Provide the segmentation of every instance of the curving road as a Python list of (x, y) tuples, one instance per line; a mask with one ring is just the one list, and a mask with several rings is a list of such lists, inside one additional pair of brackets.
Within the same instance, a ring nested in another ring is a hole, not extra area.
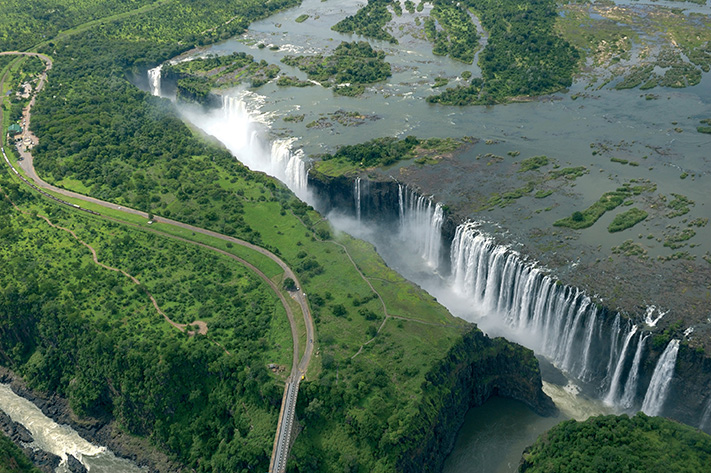
[[(154, 230), (150, 231), (211, 249), (239, 261), (248, 267), (264, 280), (279, 297), (286, 310), (291, 328), (293, 343), (293, 359), (291, 373), (286, 383), (269, 471), (275, 473), (284, 472), (286, 466), (300, 381), (305, 375), (312, 357), (314, 348), (315, 330), (313, 319), (304, 293), (299, 290), (290, 293), (300, 306), (306, 328), (306, 345), (303, 356), (299, 359), (300, 350), (297, 327), (292, 310), (284, 296), (275, 283), (256, 267), (248, 262), (225, 251), (204, 244)], [(34, 169), (32, 153), (24, 150), (24, 146), (18, 146), (17, 150), (22, 158), (18, 164), (29, 178), (38, 188), (98, 205), (102, 207), (148, 218), (148, 213), (53, 186), (40, 178)], [(284, 272), (284, 276), (293, 279), (300, 289), (301, 285), (295, 273), (281, 258), (266, 249), (243, 240), (160, 216), (160, 222), (219, 239), (248, 248), (267, 257), (277, 264)], [(25, 120), (23, 136), (31, 139), (32, 143), (36, 144), (38, 140), (29, 129), (31, 115), (30, 110), (34, 104), (37, 93), (42, 90), (46, 81), (46, 74), (53, 65), (51, 58), (41, 53), (9, 51), (0, 53), (0, 55), (21, 55), (38, 57), (44, 61), (46, 66), (24, 115)], [(5, 157), (6, 162), (15, 173), (21, 177), (10, 161)], [(1, 91), (8, 73), (0, 79)], [(0, 107), (0, 125), (2, 122), (2, 107)], [(73, 207), (77, 206), (59, 201)]]

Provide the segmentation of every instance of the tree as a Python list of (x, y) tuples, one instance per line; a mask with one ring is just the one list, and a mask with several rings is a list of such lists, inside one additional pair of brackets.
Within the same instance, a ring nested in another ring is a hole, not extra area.
[(288, 277), (284, 280), (283, 286), (285, 290), (290, 291), (294, 291), (298, 289), (295, 282), (292, 278)]

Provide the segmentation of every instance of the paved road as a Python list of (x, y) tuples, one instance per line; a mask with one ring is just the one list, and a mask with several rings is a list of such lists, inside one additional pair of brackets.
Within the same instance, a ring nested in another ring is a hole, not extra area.
[[(206, 247), (224, 254), (240, 261), (254, 271), (271, 286), (280, 298), (287, 312), (291, 328), (293, 343), (293, 358), (291, 374), (286, 383), (269, 472), (280, 473), (285, 471), (300, 381), (305, 374), (313, 354), (315, 334), (314, 322), (304, 293), (299, 290), (293, 292), (292, 296), (299, 304), (306, 328), (306, 347), (303, 355), (299, 361), (300, 351), (297, 326), (292, 311), (279, 288), (257, 268), (249, 263), (224, 251), (199, 243), (178, 237), (175, 237), (184, 241)], [(98, 205), (107, 208), (140, 216), (148, 219), (148, 214), (142, 211), (111, 203), (54, 186), (42, 180), (35, 172), (32, 153), (24, 150), (24, 146), (19, 146), (18, 151), (23, 159), (17, 163), (38, 188)], [(293, 279), (300, 289), (301, 285), (296, 275), (288, 265), (275, 254), (263, 248), (246, 241), (217, 233), (212, 231), (167, 218), (160, 217), (156, 220), (197, 233), (206, 235), (248, 248), (269, 258), (281, 267), (286, 277)], [(0, 52), (0, 55), (22, 55), (39, 57), (46, 63), (47, 67), (40, 77), (40, 81), (35, 90), (25, 117), (25, 127), (23, 136), (29, 137), (35, 145), (38, 140), (29, 130), (31, 116), (30, 111), (37, 93), (42, 90), (46, 79), (46, 72), (52, 68), (52, 59), (40, 53), (11, 51), (9, 52)], [(0, 91), (6, 77), (0, 78)], [(2, 123), (2, 107), (0, 107), (0, 123)]]

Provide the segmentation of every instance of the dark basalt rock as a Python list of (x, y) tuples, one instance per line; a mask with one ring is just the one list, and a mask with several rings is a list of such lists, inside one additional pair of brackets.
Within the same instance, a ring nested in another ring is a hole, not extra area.
[(70, 472), (75, 473), (88, 473), (88, 471), (84, 465), (80, 461), (70, 454), (67, 459), (67, 466)]

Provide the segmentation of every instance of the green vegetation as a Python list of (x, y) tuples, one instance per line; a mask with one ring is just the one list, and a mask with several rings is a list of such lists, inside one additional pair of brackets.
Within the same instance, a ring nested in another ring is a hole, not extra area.
[(489, 36), (487, 45), (478, 58), (482, 73), (482, 79), (473, 79), (469, 86), (460, 86), (448, 89), (438, 95), (428, 97), (428, 102), (449, 105), (476, 105), (500, 103), (521, 96), (537, 96), (557, 91), (572, 84), (572, 76), (577, 67), (580, 56), (576, 49), (554, 31), (557, 16), (555, 0), (547, 0), (523, 5), (519, 2), (500, 2), (493, 0), (467, 0), (461, 4), (472, 9), (479, 17)]
[(276, 84), (281, 87), (293, 86), (296, 87), (306, 87), (315, 85), (314, 83), (308, 80), (301, 80), (294, 76), (287, 76), (281, 75), (277, 80)]
[(573, 181), (584, 174), (589, 172), (584, 166), (580, 166), (571, 168), (571, 167), (554, 170), (548, 172), (548, 175), (553, 179), (564, 177), (569, 180)]
[[(682, 9), (657, 8), (649, 15), (642, 13), (639, 6), (629, 5), (616, 6), (603, 2), (591, 3), (568, 3), (562, 7), (562, 14), (557, 19), (557, 28), (561, 35), (578, 48), (603, 73), (595, 72), (601, 82), (600, 88), (611, 82), (614, 89), (627, 89), (636, 87), (646, 90), (659, 86), (679, 88), (694, 85), (700, 82), (702, 71), (708, 72), (711, 67), (709, 20), (705, 15), (694, 15), (692, 22)], [(648, 94), (647, 101), (658, 97)], [(630, 68), (630, 62), (637, 65)]]
[(641, 244), (637, 243), (632, 240), (625, 240), (621, 245), (617, 247), (613, 247), (611, 250), (613, 254), (622, 254), (626, 256), (637, 256), (643, 259), (647, 259), (647, 251)]
[(234, 53), (225, 56), (211, 55), (204, 58), (198, 58), (173, 65), (164, 66), (162, 73), (165, 78), (177, 78), (177, 94), (180, 98), (197, 101), (203, 103), (212, 89), (223, 89), (233, 87), (249, 79), (250, 87), (259, 87), (275, 77), (279, 72), (279, 66), (269, 64), (265, 61), (255, 62), (253, 56), (242, 53)]
[(300, 23), (302, 23), (307, 20), (310, 16), (311, 15), (305, 14), (300, 14), (295, 20), (295, 22)]
[(305, 117), (305, 114), (300, 114), (296, 115), (288, 115), (283, 118), (283, 121), (288, 122), (294, 122), (299, 123), (303, 121)]
[[(267, 466), (283, 387), (265, 368), (269, 362), (290, 366), (289, 352), (278, 347), (289, 344), (284, 313), (275, 295), (251, 272), (234, 261), (201, 248), (68, 211), (27, 191), (25, 187), (10, 181), (5, 167), (0, 178), (0, 189), (22, 208), (18, 212), (3, 195), (0, 204), (3, 237), (0, 252), (5, 269), (0, 277), (0, 316), (4, 328), (0, 334), (1, 362), (22, 374), (33, 388), (65, 395), (76, 415), (113, 416), (128, 432), (149, 437), (183, 464), (235, 471), (253, 464)], [(207, 323), (209, 334), (190, 336), (171, 327), (152, 306), (149, 293), (175, 322), (189, 324), (199, 319)], [(96, 250), (100, 262), (139, 276), (140, 286), (121, 273), (105, 269), (93, 262), (91, 252), (68, 232), (49, 225), (40, 215), (47, 215), (53, 224), (72, 229), (82, 241)], [(211, 436), (206, 427), (222, 433), (223, 444), (193, 441)], [(229, 411), (237, 403), (245, 409)]]
[(542, 436), (524, 452), (520, 471), (527, 473), (558, 471), (573, 471), (583, 473), (602, 471), (634, 471), (661, 472), (680, 471), (697, 473), (706, 472), (711, 461), (711, 437), (696, 429), (660, 417), (649, 417), (641, 412), (630, 418), (626, 415), (593, 417), (583, 422), (572, 420), (561, 423)]
[(443, 77), (436, 77), (435, 80), (434, 84), (432, 87), (432, 88), (436, 88), (441, 87), (447, 85), (449, 81), (447, 78)]
[(529, 181), (526, 185), (501, 194), (497, 193), (492, 194), (484, 205), (478, 210), (492, 209), (497, 206), (504, 208), (516, 200), (532, 192), (534, 188), (534, 183)]
[(547, 156), (533, 156), (535, 157), (528, 158), (521, 161), (520, 165), (519, 172), (525, 172), (539, 169), (540, 168), (549, 164), (551, 162)]
[(0, 431), (0, 473), (40, 473), (40, 470), (36, 468), (19, 447), (18, 447), (6, 436)]
[(612, 233), (622, 231), (632, 227), (647, 218), (648, 214), (644, 211), (633, 207), (627, 211), (617, 214), (608, 227), (608, 231)]
[(672, 218), (684, 215), (690, 212), (690, 207), (694, 206), (695, 202), (684, 195), (672, 193), (671, 195), (675, 198), (666, 205), (671, 210), (665, 215), (669, 218)]
[[(424, 25), (427, 38), (434, 43), (433, 53), (437, 55), (449, 56), (453, 59), (461, 61), (468, 64), (472, 64), (475, 53), (478, 48), (478, 39), (476, 29), (465, 6), (453, 0), (433, 0), (432, 18), (427, 18)], [(437, 30), (437, 24), (441, 29)]]
[(389, 32), (384, 29), (385, 25), (393, 18), (387, 7), (395, 2), (391, 0), (368, 0), (368, 3), (364, 6), (353, 16), (348, 16), (333, 26), (332, 30), (342, 33), (353, 33), (378, 40), (387, 41), (394, 44), (399, 43)]
[[(283, 63), (296, 67), (307, 73), (308, 77), (325, 85), (334, 85), (334, 92), (344, 95), (358, 95), (364, 91), (363, 85), (385, 80), (391, 75), (390, 64), (384, 61), (385, 54), (381, 51), (376, 51), (366, 42), (342, 42), (334, 51), (332, 55), (328, 56), (319, 55), (313, 56), (288, 56), (282, 59)], [(341, 84), (351, 84), (346, 86)]]
[(593, 225), (605, 212), (613, 210), (624, 203), (626, 199), (634, 195), (638, 195), (644, 192), (650, 192), (656, 189), (656, 186), (650, 183), (634, 186), (626, 182), (623, 186), (614, 191), (604, 193), (599, 200), (583, 211), (576, 211), (569, 217), (558, 220), (554, 222), (554, 226), (561, 226), (576, 229), (580, 229), (587, 228)]
[(703, 124), (697, 127), (697, 132), (701, 133), (710, 134), (711, 134), (711, 119), (703, 119), (699, 122)]
[(692, 228), (687, 228), (666, 237), (663, 245), (672, 249), (677, 249), (686, 246), (686, 242), (697, 234)]
[(317, 163), (316, 170), (324, 174), (332, 176), (354, 172), (371, 167), (392, 165), (398, 161), (416, 158), (423, 164), (433, 162), (442, 154), (453, 152), (463, 144), (465, 140), (458, 140), (450, 138), (444, 139), (434, 138), (422, 140), (411, 135), (401, 140), (392, 137), (378, 138), (359, 144), (342, 146), (336, 153), (321, 155), (321, 162)]

